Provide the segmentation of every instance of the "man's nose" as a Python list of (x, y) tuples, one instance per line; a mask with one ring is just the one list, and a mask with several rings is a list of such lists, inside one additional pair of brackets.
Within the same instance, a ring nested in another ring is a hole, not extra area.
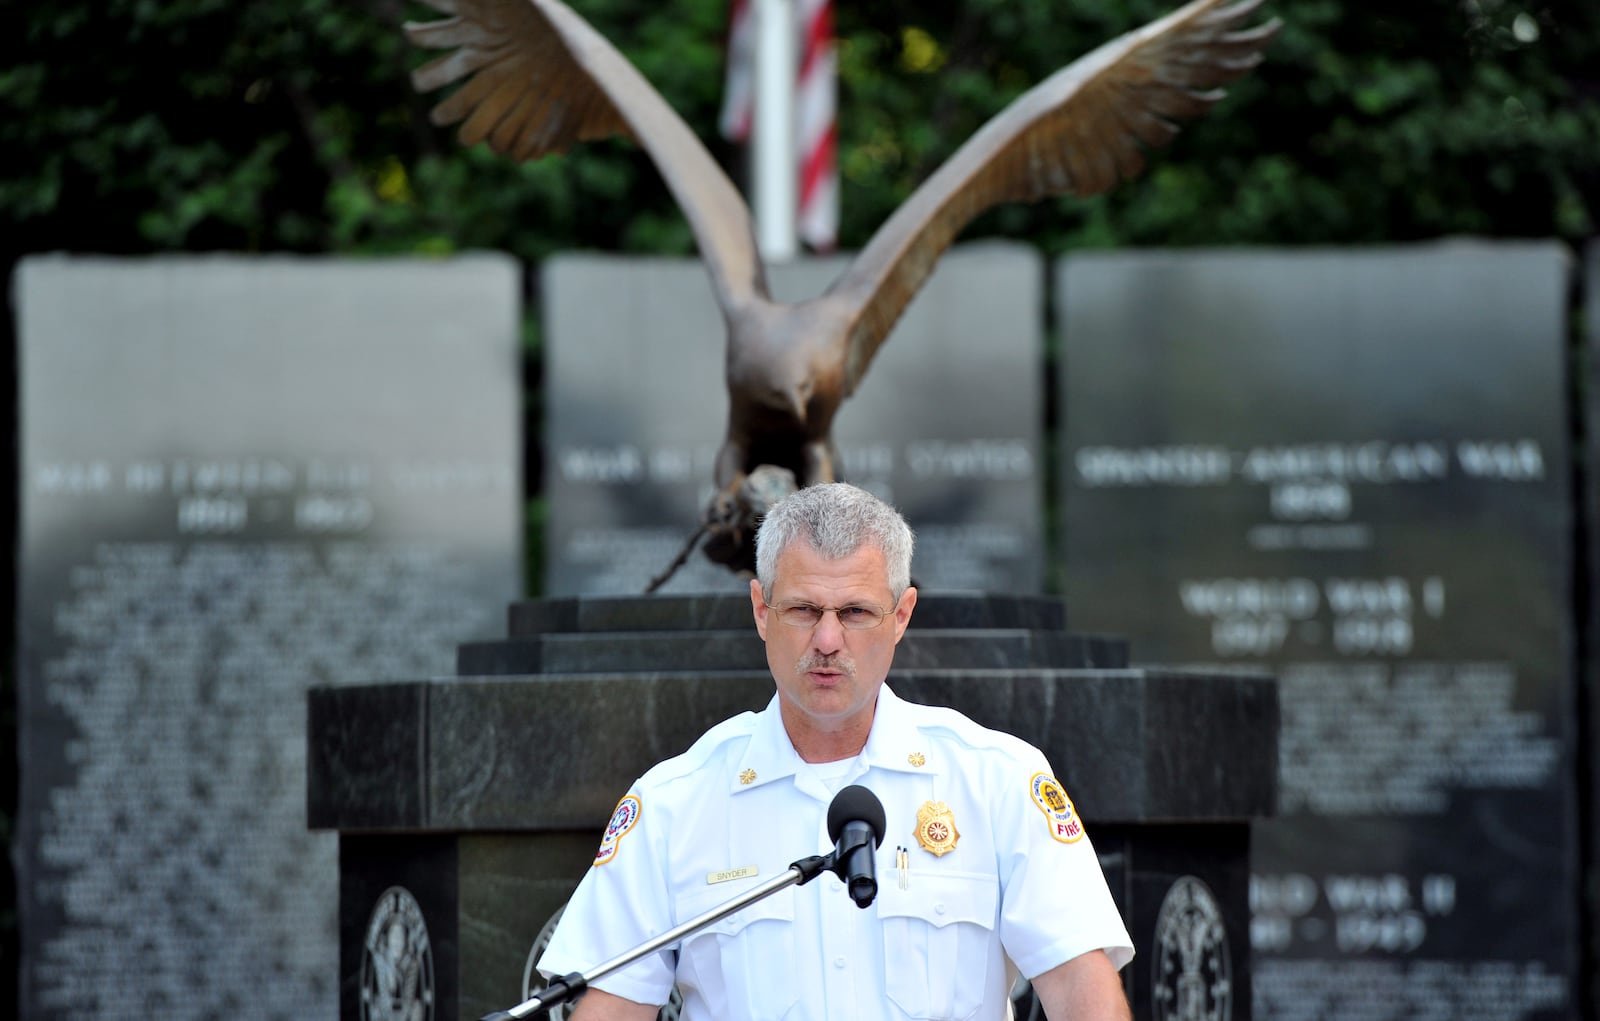
[(813, 629), (812, 636), (812, 644), (817, 651), (824, 653), (831, 653), (843, 647), (845, 630), (839, 618), (837, 610), (825, 609)]

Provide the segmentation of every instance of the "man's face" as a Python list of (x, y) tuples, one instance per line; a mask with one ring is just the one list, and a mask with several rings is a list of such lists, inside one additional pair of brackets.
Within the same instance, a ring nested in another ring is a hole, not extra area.
[[(863, 738), (871, 722), (877, 694), (891, 664), (894, 648), (904, 634), (916, 601), (916, 589), (908, 588), (896, 604), (889, 587), (884, 556), (875, 546), (865, 546), (845, 558), (825, 561), (804, 541), (796, 541), (779, 554), (770, 604), (766, 603), (758, 581), (750, 582), (756, 625), (766, 645), (768, 663), (778, 689), (783, 720), (798, 750), (807, 736), (859, 730)], [(844, 628), (835, 612), (824, 613), (814, 627), (793, 627), (780, 620), (778, 609), (798, 604), (835, 609), (848, 606), (871, 607), (889, 612), (877, 627), (860, 631)]]

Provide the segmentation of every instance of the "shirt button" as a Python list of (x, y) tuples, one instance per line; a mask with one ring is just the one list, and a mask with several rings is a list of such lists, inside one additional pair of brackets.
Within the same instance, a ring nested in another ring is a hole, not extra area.
[(946, 913), (946, 906), (942, 903), (935, 904), (935, 913), (942, 916)]
[(843, 883), (835, 877), (829, 881), (829, 888), (833, 891), (838, 891), (843, 889)]
[(839, 956), (834, 959), (834, 964), (836, 968), (843, 969), (847, 963), (846, 957), (842, 956)]

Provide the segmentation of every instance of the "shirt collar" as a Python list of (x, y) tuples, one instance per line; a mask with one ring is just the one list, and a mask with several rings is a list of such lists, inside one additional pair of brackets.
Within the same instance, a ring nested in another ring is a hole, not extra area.
[(915, 723), (912, 705), (899, 698), (885, 684), (880, 690), (873, 726), (861, 757), (867, 768), (901, 772), (941, 773), (942, 765), (929, 749), (925, 737)]
[[(866, 769), (880, 769), (897, 772), (941, 773), (943, 765), (930, 753), (923, 735), (915, 725), (912, 708), (885, 684), (880, 687), (872, 727), (859, 759)], [(729, 780), (730, 792), (735, 793), (756, 788), (772, 781), (795, 776), (803, 765), (783, 725), (778, 701), (776, 693), (759, 715), (743, 755)]]
[(794, 748), (783, 725), (778, 701), (780, 696), (776, 692), (764, 710), (757, 715), (756, 722), (744, 752), (729, 782), (732, 793), (753, 789), (772, 781), (796, 775), (802, 762)]

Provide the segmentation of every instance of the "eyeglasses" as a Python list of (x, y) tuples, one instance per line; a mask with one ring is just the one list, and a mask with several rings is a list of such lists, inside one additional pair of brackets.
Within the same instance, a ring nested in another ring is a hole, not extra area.
[(782, 623), (794, 628), (814, 628), (828, 611), (835, 613), (842, 627), (852, 630), (868, 630), (880, 626), (889, 612), (874, 606), (855, 604), (838, 607), (821, 607), (804, 603), (771, 607)]

